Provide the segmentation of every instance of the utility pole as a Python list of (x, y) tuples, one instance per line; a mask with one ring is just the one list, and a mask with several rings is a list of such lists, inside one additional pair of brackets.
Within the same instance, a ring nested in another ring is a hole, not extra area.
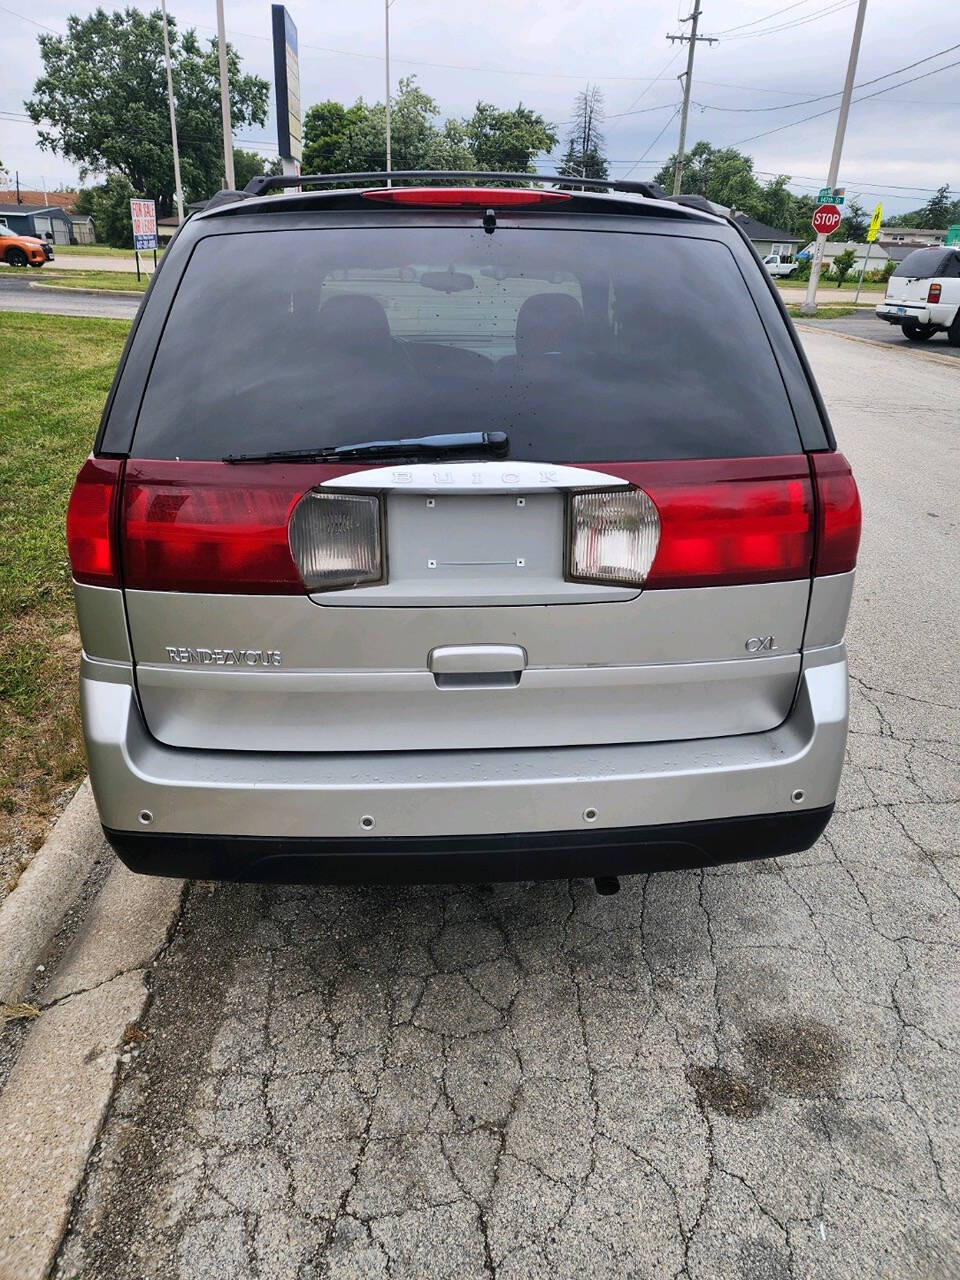
[(687, 125), (691, 92), (692, 78), (696, 44), (699, 40), (711, 44), (717, 42), (718, 37), (707, 37), (698, 35), (698, 26), (700, 14), (700, 0), (694, 0), (694, 8), (691, 15), (681, 22), (692, 22), (690, 35), (679, 34), (666, 36), (669, 42), (689, 43), (687, 63), (685, 75), (681, 77), (684, 81), (684, 92), (678, 148), (674, 179), (673, 196), (681, 194), (682, 176)]
[[(390, 30), (389, 11), (392, 0), (385, 0), (385, 126), (386, 148), (386, 171), (388, 175), (391, 171), (392, 166), (391, 157), (391, 86), (390, 63)], [(392, 185), (389, 178), (387, 182), (388, 187)]]
[[(832, 190), (836, 187), (843, 144), (855, 77), (866, 10), (867, 0), (860, 0), (852, 40), (842, 98), (840, 106), (834, 143), (827, 180), (827, 184)], [(818, 232), (806, 298), (802, 309), (805, 314), (816, 315), (816, 296), (822, 265), (826, 235)]]
[(232, 125), (230, 103), (223, 0), (217, 0), (217, 20), (219, 67), (226, 188), (230, 190), (235, 189), (235, 180), (232, 135)]
[(175, 189), (178, 223), (182, 224), (184, 220), (184, 208), (180, 169), (174, 98), (166, 5), (166, 0), (161, 0), (163, 29), (163, 37), (172, 143)]

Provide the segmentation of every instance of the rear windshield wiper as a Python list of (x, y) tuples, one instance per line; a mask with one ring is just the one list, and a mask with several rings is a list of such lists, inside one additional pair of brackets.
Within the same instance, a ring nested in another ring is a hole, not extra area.
[(252, 454), (226, 455), (221, 461), (234, 464), (286, 461), (349, 461), (366, 458), (406, 458), (420, 457), (431, 458), (460, 453), (487, 453), (497, 457), (506, 457), (510, 441), (504, 431), (455, 433), (365, 442), (320, 448), (274, 451)]

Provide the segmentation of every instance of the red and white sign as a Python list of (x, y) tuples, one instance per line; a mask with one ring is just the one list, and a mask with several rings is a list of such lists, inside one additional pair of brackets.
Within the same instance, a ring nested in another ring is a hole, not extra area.
[(158, 243), (155, 204), (154, 200), (131, 199), (130, 204), (134, 243), (134, 248), (141, 251), (158, 248)]
[(816, 233), (828, 235), (837, 230), (842, 220), (841, 210), (835, 204), (823, 204), (816, 209), (812, 219), (812, 227)]

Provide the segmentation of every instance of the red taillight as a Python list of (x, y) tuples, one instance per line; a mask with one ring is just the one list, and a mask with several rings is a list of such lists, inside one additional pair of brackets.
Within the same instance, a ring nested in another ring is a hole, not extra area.
[(642, 488), (656, 504), (660, 519), (660, 538), (657, 552), (645, 583), (645, 589), (715, 586), (780, 581), (809, 577), (813, 553), (814, 507), (809, 465), (804, 455), (786, 457), (677, 461), (598, 466)]
[(126, 471), (121, 518), (124, 582), (126, 588), (188, 592), (282, 594), (305, 591), (288, 545), (288, 519), (295, 504), (315, 481), (316, 468), (289, 466), (238, 467), (215, 462), (130, 462)]
[(927, 303), (939, 303), (941, 299), (942, 286), (938, 283), (932, 283), (929, 287), (927, 298)]
[(66, 520), (67, 547), (73, 576), (78, 583), (107, 587), (120, 586), (119, 558), (117, 552), (117, 503), (123, 466), (122, 460), (89, 457), (80, 470), (69, 501)]
[(847, 572), (855, 568), (861, 531), (861, 508), (858, 491), (849, 463), (842, 453), (811, 453), (810, 458), (816, 482), (817, 500), (817, 529), (814, 574), (818, 576)]
[(420, 206), (447, 207), (512, 207), (556, 204), (570, 200), (570, 193), (524, 188), (502, 189), (476, 188), (400, 188), (380, 189), (362, 192), (362, 198), (379, 202)]

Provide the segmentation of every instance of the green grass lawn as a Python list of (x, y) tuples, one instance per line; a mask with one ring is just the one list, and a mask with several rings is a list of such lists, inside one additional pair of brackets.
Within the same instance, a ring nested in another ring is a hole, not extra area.
[(838, 319), (855, 313), (864, 309), (855, 305), (818, 305), (816, 316), (809, 316), (803, 310), (801, 305), (792, 305), (787, 307), (788, 313), (795, 318), (810, 320), (819, 319)]
[(31, 274), (31, 283), (41, 286), (64, 288), (105, 290), (124, 292), (143, 292), (146, 288), (150, 278), (146, 273), (142, 273), (139, 282), (135, 273), (124, 271), (71, 270), (57, 272), (55, 268), (43, 267), (40, 273)]
[(99, 417), (129, 326), (125, 321), (0, 313), (0, 510), (0, 897), (45, 835), (51, 815), (71, 785), (82, 777), (85, 769), (79, 724), (77, 681), (79, 652), (64, 534), (65, 511), (73, 480), (93, 441)]
[[(112, 246), (96, 244), (92, 245), (57, 245), (53, 246), (55, 255), (74, 256), (111, 257), (122, 257), (134, 260), (134, 249), (112, 247)], [(158, 256), (163, 252), (162, 247), (158, 252)], [(152, 262), (152, 250), (149, 254)], [(141, 258), (148, 255), (141, 254)]]
[[(836, 280), (826, 275), (821, 275), (817, 291), (830, 289), (857, 290), (857, 273), (846, 278), (842, 286), (837, 285)], [(788, 278), (778, 278), (775, 282), (779, 288), (795, 289), (807, 287), (807, 281), (799, 281)], [(878, 282), (864, 281), (861, 292), (885, 293), (886, 287), (886, 282)]]

